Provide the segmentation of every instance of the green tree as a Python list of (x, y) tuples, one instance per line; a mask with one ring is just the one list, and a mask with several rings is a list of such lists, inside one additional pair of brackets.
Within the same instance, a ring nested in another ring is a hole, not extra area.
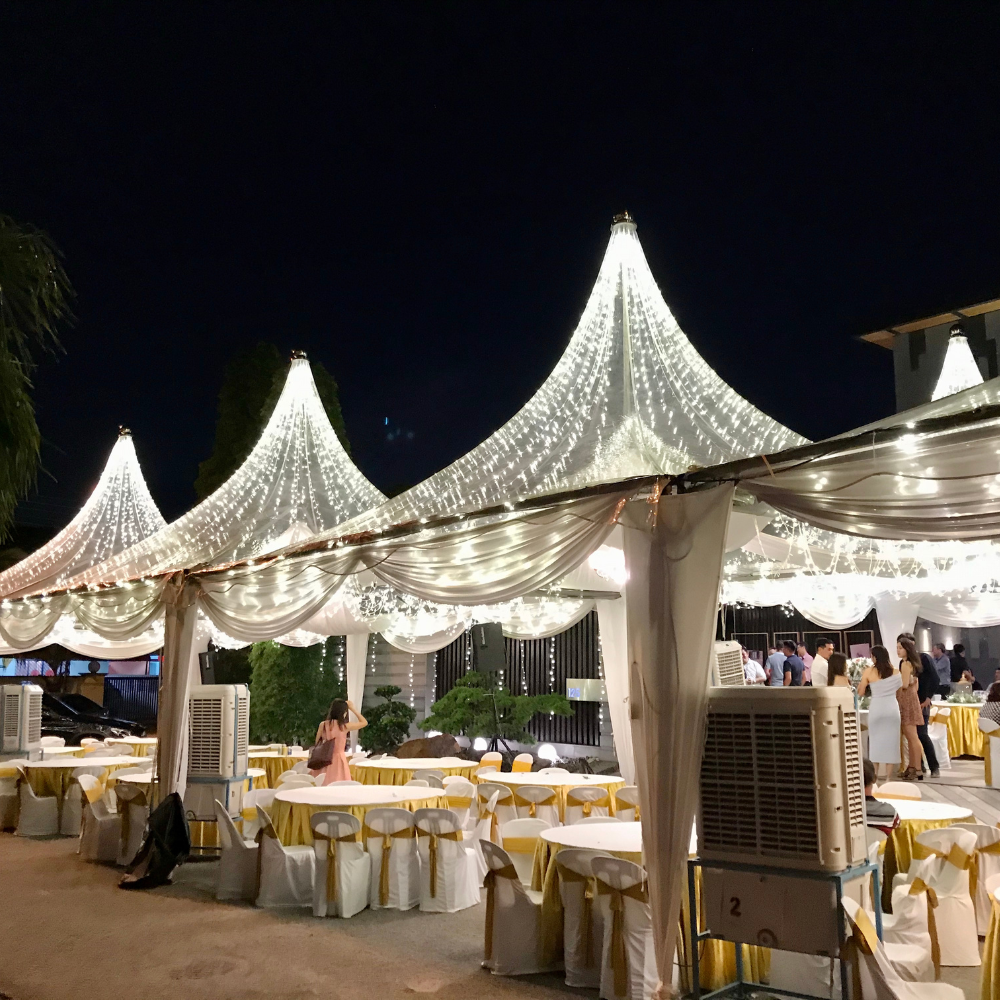
[(61, 253), (47, 234), (30, 226), (20, 225), (7, 216), (0, 215), (0, 538), (6, 537), (12, 525), (15, 507), (35, 484), (41, 441), (30, 392), (36, 353), (53, 353), (61, 349), (56, 330), (60, 323), (72, 321), (71, 302), (75, 294), (63, 267)]
[(290, 647), (268, 642), (254, 644), (249, 653), (251, 668), (251, 740), (256, 743), (279, 742), (312, 745), (317, 727), (328, 711), (330, 702), (336, 697), (345, 697), (345, 686), (341, 676), (344, 666), (342, 637), (329, 637), (325, 642), (309, 647)]
[(369, 709), (366, 718), (369, 724), (359, 732), (359, 741), (362, 748), (370, 752), (380, 753), (384, 752), (389, 753), (394, 751), (409, 738), (410, 727), (416, 717), (416, 710), (405, 703), (392, 700), (402, 691), (399, 687), (392, 685), (376, 687), (375, 695), (385, 700)]
[(464, 735), (472, 739), (479, 737), (496, 737), (529, 745), (536, 742), (534, 737), (527, 729), (527, 724), (536, 713), (548, 713), (564, 716), (573, 715), (573, 708), (565, 696), (557, 694), (533, 695), (512, 695), (505, 687), (498, 687), (484, 674), (472, 671), (460, 677), (450, 691), (432, 705), (431, 714), (418, 725), (423, 730), (436, 730), (453, 735)]
[[(211, 456), (200, 464), (195, 490), (199, 500), (205, 499), (231, 476), (251, 452), (273, 411), (285, 382), (289, 366), (288, 355), (271, 343), (261, 342), (236, 356), (226, 368), (218, 402), (218, 413), (214, 446)], [(336, 381), (320, 362), (311, 361), (311, 369), (318, 393), (333, 427), (345, 449), (350, 452)]]

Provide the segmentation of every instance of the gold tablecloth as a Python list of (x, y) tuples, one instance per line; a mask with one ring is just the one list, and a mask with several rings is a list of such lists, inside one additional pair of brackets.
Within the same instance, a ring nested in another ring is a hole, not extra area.
[(984, 743), (984, 735), (978, 728), (980, 705), (950, 704), (946, 702), (940, 706), (952, 709), (948, 718), (948, 743), (950, 756), (970, 755), (982, 758), (985, 754)]
[(157, 740), (153, 738), (110, 740), (106, 741), (110, 746), (126, 745), (133, 747), (133, 755), (137, 757), (154, 757), (156, 753)]
[(248, 758), (248, 767), (259, 768), (266, 770), (266, 777), (263, 784), (255, 785), (255, 787), (268, 788), (276, 788), (278, 779), (282, 773), (290, 769), (303, 760), (308, 760), (308, 754), (301, 754), (278, 756), (269, 756), (250, 754)]
[[(422, 764), (419, 758), (414, 758), (410, 764), (402, 764), (398, 767), (386, 767), (349, 763), (351, 778), (365, 785), (404, 785), (413, 778), (415, 771), (425, 770), (434, 765)], [(457, 775), (475, 781), (474, 774), (481, 765), (476, 762), (469, 762), (461, 766), (440, 768), (446, 777)]]
[[(24, 771), (26, 780), (36, 796), (54, 796), (62, 801), (72, 782), (72, 771), (82, 764), (77, 758), (72, 758), (65, 766), (40, 768), (36, 767), (26, 767)], [(109, 775), (116, 770), (134, 766), (134, 762), (130, 762), (106, 765), (100, 780), (106, 782)], [(91, 763), (101, 763), (100, 758), (95, 758)]]
[[(532, 889), (543, 893), (541, 908), (541, 946), (540, 961), (544, 965), (557, 963), (562, 953), (563, 939), (563, 913), (555, 857), (561, 846), (539, 838), (536, 848), (532, 874)], [(710, 938), (700, 944), (699, 978), (703, 990), (715, 990), (736, 980), (735, 943)], [(677, 949), (680, 967), (682, 992), (690, 992), (691, 947), (689, 910), (685, 871), (685, 888), (682, 894), (682, 909)], [(770, 964), (770, 949), (743, 945), (744, 976), (746, 981), (762, 982), (768, 976)], [(607, 851), (615, 856), (638, 864), (642, 863), (641, 852)], [(696, 875), (700, 929), (705, 930), (701, 904), (701, 870)]]
[(942, 828), (959, 823), (976, 823), (974, 816), (963, 819), (931, 820), (901, 820), (899, 825), (889, 834), (885, 846), (882, 881), (882, 907), (884, 912), (891, 913), (892, 884), (894, 875), (899, 872), (907, 872), (914, 857), (916, 835), (929, 830)]
[(1000, 905), (994, 897), (992, 901), (992, 907), (982, 955), (980, 995), (980, 1000), (1000, 1000)]
[[(609, 814), (613, 817), (616, 813), (616, 804), (615, 797), (618, 791), (625, 787), (627, 783), (623, 778), (612, 782), (605, 783), (589, 782), (579, 785), (554, 783), (548, 786), (552, 788), (557, 797), (560, 819), (564, 822), (568, 794), (571, 789), (579, 787), (598, 788), (607, 789), (609, 796)], [(512, 776), (516, 779), (520, 774), (507, 772), (508, 773), (492, 773), (481, 776), (480, 782), (503, 784), (516, 793), (518, 789), (525, 786), (515, 781), (508, 781)]]
[(443, 795), (410, 801), (391, 801), (361, 805), (344, 806), (310, 805), (291, 803), (275, 798), (270, 810), (270, 816), (280, 842), (286, 846), (290, 846), (314, 843), (310, 823), (312, 815), (319, 812), (337, 811), (350, 813), (364, 823), (365, 816), (370, 809), (381, 808), (404, 808), (412, 812), (424, 808), (448, 808), (447, 796)]

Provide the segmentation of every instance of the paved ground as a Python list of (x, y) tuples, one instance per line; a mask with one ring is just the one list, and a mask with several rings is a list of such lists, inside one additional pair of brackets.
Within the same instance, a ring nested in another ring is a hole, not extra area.
[[(451, 916), (367, 910), (349, 920), (317, 920), (303, 913), (283, 914), (214, 901), (215, 864), (192, 864), (179, 869), (174, 885), (147, 892), (128, 892), (117, 889), (118, 869), (80, 862), (71, 839), (28, 840), (0, 833), (0, 1000), (101, 1000), (181, 998), (190, 1000), (294, 1000), (356, 1000), (360, 996), (381, 1000), (425, 994), (443, 1000), (510, 998), (553, 1000), (575, 996), (596, 998), (596, 991), (568, 989), (557, 975), (503, 979), (481, 971), (484, 905)], [(978, 997), (979, 969), (945, 969), (943, 980), (964, 989), (968, 1000)]]

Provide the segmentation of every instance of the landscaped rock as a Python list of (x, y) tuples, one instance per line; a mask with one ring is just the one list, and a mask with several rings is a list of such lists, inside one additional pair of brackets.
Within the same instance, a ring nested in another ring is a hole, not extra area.
[(447, 734), (432, 737), (410, 740), (401, 745), (396, 752), (396, 756), (403, 759), (412, 758), (436, 758), (457, 756), (461, 748), (455, 737)]

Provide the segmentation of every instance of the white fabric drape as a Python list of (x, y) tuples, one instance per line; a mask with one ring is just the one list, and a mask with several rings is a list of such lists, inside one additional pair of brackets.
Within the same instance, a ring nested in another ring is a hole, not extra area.
[(435, 652), (449, 645), (465, 631), (465, 623), (459, 623), (447, 629), (425, 636), (404, 636), (389, 630), (383, 630), (382, 635), (393, 647), (403, 652), (413, 654), (427, 654)]
[(635, 784), (635, 770), (629, 700), (629, 657), (627, 637), (627, 595), (615, 600), (600, 600), (596, 601), (601, 649), (603, 660), (605, 685), (614, 742), (620, 772), (629, 784)]
[(875, 604), (883, 645), (889, 650), (891, 659), (895, 657), (896, 636), (904, 632), (913, 633), (919, 611), (919, 606), (910, 595), (899, 595), (887, 592), (875, 596)]
[(661, 996), (669, 996), (681, 895), (686, 885), (686, 864), (696, 803), (719, 588), (733, 487), (729, 485), (699, 493), (661, 498), (656, 508), (642, 502), (628, 503), (622, 517), (628, 574), (628, 640), (631, 669), (631, 708), (637, 775), (643, 821), (643, 838)]
[[(360, 712), (362, 710), (369, 634), (352, 634), (346, 636), (346, 663), (347, 697)], [(352, 732), (351, 737), (351, 743), (353, 747), (357, 747), (358, 737), (357, 732)]]

